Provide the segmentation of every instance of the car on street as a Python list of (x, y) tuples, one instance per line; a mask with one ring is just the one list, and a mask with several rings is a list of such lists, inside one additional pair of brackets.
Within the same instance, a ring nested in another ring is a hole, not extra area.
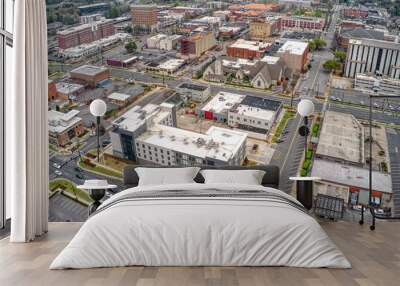
[(82, 174), (81, 174), (79, 173), (75, 175), (77, 177), (75, 178), (82, 179), (83, 181), (84, 177)]
[(83, 171), (80, 167), (76, 167), (73, 169), (77, 172), (82, 172)]
[(61, 167), (61, 165), (57, 163), (53, 163), (53, 167), (56, 167), (54, 168), (60, 169)]
[(61, 174), (63, 173), (59, 170), (55, 170), (54, 173), (59, 176), (63, 175)]

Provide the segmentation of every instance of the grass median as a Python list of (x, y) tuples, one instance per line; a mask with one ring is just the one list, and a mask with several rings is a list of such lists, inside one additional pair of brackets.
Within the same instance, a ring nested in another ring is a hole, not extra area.
[(68, 180), (64, 179), (55, 179), (49, 182), (49, 188), (50, 192), (53, 192), (59, 189), (61, 189), (65, 195), (86, 205), (90, 205), (93, 201), (89, 194), (86, 191), (76, 188), (76, 185), (72, 182)]

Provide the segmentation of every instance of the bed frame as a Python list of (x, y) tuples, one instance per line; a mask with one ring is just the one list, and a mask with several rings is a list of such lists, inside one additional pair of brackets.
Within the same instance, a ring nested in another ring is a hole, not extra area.
[[(202, 170), (206, 169), (229, 170), (262, 170), (266, 172), (262, 180), (262, 185), (266, 187), (279, 188), (279, 175), (280, 171), (278, 166), (272, 165), (258, 165), (256, 166), (199, 166)], [(180, 166), (153, 166), (145, 165), (147, 166), (135, 165), (129, 165), (124, 167), (123, 174), (123, 183), (125, 189), (138, 186), (139, 178), (135, 170), (136, 167), (166, 168), (176, 168)], [(199, 173), (194, 180), (198, 183), (204, 183), (204, 177)]]

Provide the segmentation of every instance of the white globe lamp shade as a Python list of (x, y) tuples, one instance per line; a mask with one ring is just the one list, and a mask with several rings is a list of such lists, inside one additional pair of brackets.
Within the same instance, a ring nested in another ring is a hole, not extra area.
[(94, 116), (98, 117), (99, 116), (104, 116), (105, 112), (106, 114), (107, 108), (106, 104), (103, 100), (99, 99), (95, 99), (90, 105), (90, 113)]
[(303, 117), (307, 117), (311, 115), (314, 111), (314, 105), (312, 101), (308, 99), (302, 99), (299, 103), (297, 107), (297, 112)]

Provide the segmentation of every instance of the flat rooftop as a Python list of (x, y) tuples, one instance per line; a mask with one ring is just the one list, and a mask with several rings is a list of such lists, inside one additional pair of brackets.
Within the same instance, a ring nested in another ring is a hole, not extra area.
[(133, 96), (129, 94), (120, 93), (116, 92), (113, 93), (107, 96), (107, 98), (112, 100), (123, 101), (127, 100)]
[(62, 82), (58, 82), (57, 84), (56, 82), (56, 88), (57, 92), (62, 93), (68, 95), (68, 94), (72, 94), (79, 91), (84, 88), (84, 86), (79, 84), (73, 83)]
[(268, 48), (271, 44), (269, 43), (262, 43), (255, 41), (249, 41), (242, 39), (238, 39), (236, 42), (229, 46), (229, 47), (233, 48), (246, 49), (256, 51), (262, 51)]
[(308, 43), (300, 41), (295, 41), (289, 40), (284, 43), (282, 47), (279, 48), (278, 53), (283, 53), (288, 52), (291, 54), (299, 55), (303, 55), (306, 50), (308, 47)]
[(71, 71), (71, 73), (73, 73), (82, 74), (90, 76), (94, 76), (98, 74), (107, 70), (107, 68), (95, 66), (93, 65), (83, 65)]
[(183, 83), (177, 87), (179, 88), (188, 89), (198, 91), (204, 91), (209, 87), (202, 85), (201, 85), (190, 83)]
[(259, 97), (253, 96), (247, 96), (242, 100), (241, 104), (244, 105), (265, 110), (277, 111), (281, 108), (282, 104), (280, 101), (271, 100), (266, 98)]
[(82, 120), (81, 118), (77, 116), (80, 112), (77, 110), (72, 110), (67, 113), (63, 113), (58, 111), (53, 110), (49, 110), (51, 111), (48, 111), (48, 123), (49, 132), (54, 133), (61, 133), (69, 129)]
[(238, 94), (224, 92), (220, 92), (212, 98), (201, 110), (203, 111), (207, 111), (217, 113), (227, 113), (234, 105), (242, 102), (242, 100), (247, 96)]
[(170, 59), (162, 63), (158, 66), (158, 68), (168, 70), (175, 70), (182, 66), (185, 62), (185, 60), (181, 59)]
[(274, 118), (276, 112), (271, 110), (262, 109), (253, 107), (246, 105), (240, 104), (236, 107), (230, 110), (230, 112), (247, 116), (252, 118), (270, 121)]
[(204, 134), (194, 132), (173, 127), (156, 124), (151, 129), (140, 136), (137, 140), (152, 145), (201, 158), (210, 158), (222, 161), (227, 162), (235, 155), (240, 147), (246, 140), (248, 134), (241, 132), (213, 126)]
[(276, 64), (279, 62), (280, 58), (281, 57), (271, 56), (264, 56), (261, 60), (262, 62), (266, 62), (266, 63), (271, 65)]
[(353, 115), (331, 111), (326, 111), (320, 134), (318, 145), (316, 152), (316, 156), (325, 156), (359, 164), (364, 164), (364, 133), (361, 125)]
[[(355, 187), (366, 190), (370, 189), (369, 188), (369, 170), (367, 169), (355, 166), (340, 164), (342, 163), (335, 162), (319, 159), (314, 159), (313, 166), (311, 174), (312, 177), (319, 177), (323, 180), (329, 182), (337, 183), (343, 185)], [(372, 188), (374, 191), (378, 191), (386, 193), (392, 193), (392, 183), (391, 176), (388, 174), (376, 171), (372, 171)]]

